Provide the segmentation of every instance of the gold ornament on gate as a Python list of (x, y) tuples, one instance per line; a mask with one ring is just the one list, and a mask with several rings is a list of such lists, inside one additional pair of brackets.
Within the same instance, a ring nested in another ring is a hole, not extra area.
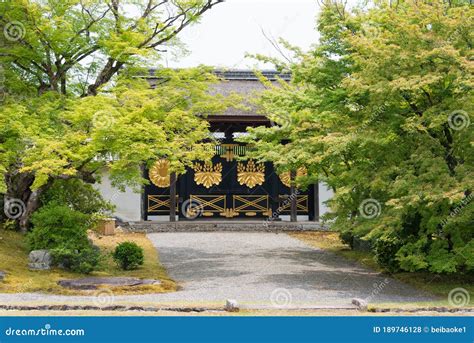
[(208, 162), (203, 163), (205, 164), (195, 163), (193, 167), (195, 173), (194, 178), (195, 182), (199, 185), (203, 185), (205, 188), (209, 188), (214, 185), (218, 185), (222, 179), (222, 163), (217, 163), (214, 165)]
[(231, 218), (235, 217), (239, 215), (240, 214), (233, 209), (231, 208), (227, 208), (223, 210), (224, 211), (220, 213), (220, 215), (227, 218)]
[(245, 185), (251, 189), (257, 185), (263, 185), (265, 178), (265, 167), (263, 163), (256, 164), (253, 160), (249, 160), (246, 166), (243, 162), (238, 162), (237, 169), (238, 173), (237, 175), (238, 181), (240, 185)]
[[(281, 181), (286, 187), (290, 187), (291, 185), (290, 174), (289, 170), (288, 172), (286, 172), (279, 174), (279, 177)], [(307, 174), (307, 170), (305, 167), (301, 167), (299, 168), (298, 168), (296, 173), (296, 177), (300, 177), (308, 175)]]
[(170, 185), (169, 161), (165, 159), (161, 159), (155, 162), (155, 163), (149, 171), (149, 177), (150, 181), (158, 187), (163, 188), (169, 187)]

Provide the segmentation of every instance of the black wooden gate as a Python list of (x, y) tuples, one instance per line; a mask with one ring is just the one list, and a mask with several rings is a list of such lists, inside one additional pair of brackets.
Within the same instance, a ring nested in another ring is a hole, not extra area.
[[(288, 175), (276, 175), (272, 163), (257, 163), (251, 160), (237, 160), (239, 146), (235, 144), (230, 144), (217, 148), (217, 153), (212, 160), (212, 164), (197, 161), (192, 168), (188, 168), (186, 173), (177, 177), (176, 215), (182, 220), (230, 219), (276, 218), (280, 215), (286, 215), (290, 213), (291, 202), (289, 198), (290, 190), (288, 186)], [(144, 172), (145, 176), (151, 183), (144, 188), (144, 220), (148, 220), (150, 216), (169, 216), (170, 208), (170, 199), (169, 178), (166, 185), (166, 168), (152, 168)], [(309, 215), (311, 220), (313, 213), (314, 194), (310, 191), (298, 191), (297, 198), (297, 214), (302, 215)], [(167, 163), (161, 160), (162, 165)]]

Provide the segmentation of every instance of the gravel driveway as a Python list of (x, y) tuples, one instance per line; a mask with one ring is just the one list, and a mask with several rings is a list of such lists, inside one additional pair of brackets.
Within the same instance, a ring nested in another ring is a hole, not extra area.
[[(116, 296), (109, 300), (115, 304), (126, 303), (168, 304), (176, 306), (206, 304), (223, 305), (226, 299), (236, 299), (239, 303), (252, 307), (307, 307), (330, 306), (341, 307), (350, 306), (352, 298), (356, 297), (365, 299), (369, 302), (409, 302), (434, 300), (432, 297), (400, 282), (371, 271), (332, 253), (312, 247), (283, 233), (221, 232), (181, 232), (179, 233), (155, 233), (147, 235), (158, 249), (161, 261), (167, 269), (171, 277), (180, 283), (183, 288), (175, 293)], [(20, 294), (0, 294), (0, 304), (17, 303), (94, 303), (95, 298), (91, 296), (63, 296), (24, 293)]]
[(369, 270), (332, 253), (312, 247), (299, 240), (282, 233), (216, 232), (194, 233), (162, 233), (150, 234), (149, 237), (160, 253), (160, 259), (173, 279), (177, 280), (184, 288), (180, 292), (168, 295), (177, 299), (213, 301), (222, 301), (229, 298), (235, 299), (240, 303), (268, 306), (339, 306), (349, 305), (354, 297), (366, 299), (370, 302), (408, 302), (433, 300), (433, 298), (402, 283)]

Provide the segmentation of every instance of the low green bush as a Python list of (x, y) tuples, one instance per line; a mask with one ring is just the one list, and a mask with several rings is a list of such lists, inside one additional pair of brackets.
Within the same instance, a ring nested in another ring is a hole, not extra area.
[(31, 218), (33, 228), (29, 233), (27, 237), (30, 250), (45, 249), (52, 249), (61, 246), (74, 247), (78, 248), (90, 245), (87, 235), (87, 230), (89, 227), (89, 216), (80, 212), (73, 210), (67, 206), (61, 205), (51, 204), (43, 207), (33, 214)]
[(80, 250), (68, 248), (64, 246), (59, 247), (51, 250), (52, 255), (54, 263), (64, 268), (75, 272), (87, 274), (93, 271), (98, 264), (100, 259), (100, 250), (93, 247), (84, 247)]
[(352, 250), (354, 247), (354, 236), (352, 232), (353, 231), (347, 230), (346, 231), (342, 231), (340, 234), (340, 238), (343, 243), (349, 245)]
[(27, 240), (30, 250), (46, 249), (50, 250), (55, 264), (69, 270), (82, 273), (90, 273), (98, 265), (100, 253), (92, 244), (89, 240), (87, 235), (87, 231), (90, 226), (90, 216), (86, 214), (76, 211), (67, 206), (51, 203), (39, 209), (39, 210), (32, 215), (31, 221), (33, 225), (33, 229), (27, 234)]
[(138, 266), (142, 265), (144, 261), (143, 249), (135, 243), (127, 241), (118, 244), (114, 251), (113, 256), (114, 260), (119, 266), (121, 268), (125, 270), (130, 270), (138, 268)]
[(394, 272), (400, 271), (400, 266), (399, 262), (397, 258), (397, 253), (403, 245), (403, 242), (397, 237), (390, 235), (384, 235), (374, 240), (373, 247), (373, 251), (377, 261), (379, 265), (386, 269), (388, 271), (393, 273)]

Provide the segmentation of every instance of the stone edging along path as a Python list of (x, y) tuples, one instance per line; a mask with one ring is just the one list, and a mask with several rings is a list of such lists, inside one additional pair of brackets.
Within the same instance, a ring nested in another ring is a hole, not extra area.
[[(165, 311), (184, 312), (226, 312), (225, 307), (218, 308), (196, 307), (167, 307), (137, 306), (113, 305), (108, 306), (78, 305), (39, 305), (35, 306), (23, 305), (0, 305), (0, 310), (13, 311), (101, 311), (132, 311), (155, 312)], [(458, 308), (436, 307), (423, 307), (421, 308), (406, 309), (398, 308), (370, 308), (366, 312), (384, 313), (415, 313), (428, 312), (451, 313), (474, 313), (474, 308)], [(360, 312), (365, 312), (356, 307), (338, 308), (319, 307), (309, 308), (287, 308), (283, 307), (279, 308), (271, 308), (265, 307), (261, 308), (245, 307), (241, 309), (256, 310), (293, 311), (328, 310), (336, 311), (339, 310), (354, 310)]]
[(225, 221), (218, 220), (214, 221), (178, 221), (173, 223), (152, 221), (142, 222), (127, 222), (122, 228), (127, 231), (134, 232), (143, 232), (147, 233), (160, 232), (282, 232), (305, 231), (328, 231), (329, 227), (319, 222), (312, 222), (308, 221), (302, 222), (275, 221), (261, 220), (247, 220), (238, 222), (229, 220)]
[(35, 306), (23, 305), (0, 305), (0, 310), (27, 311), (74, 311), (81, 310), (88, 311), (92, 310), (101, 311), (139, 311), (152, 312), (165, 311), (188, 312), (220, 311), (224, 311), (224, 309), (214, 309), (199, 307), (156, 307), (113, 305), (108, 306), (78, 305), (39, 305)]

